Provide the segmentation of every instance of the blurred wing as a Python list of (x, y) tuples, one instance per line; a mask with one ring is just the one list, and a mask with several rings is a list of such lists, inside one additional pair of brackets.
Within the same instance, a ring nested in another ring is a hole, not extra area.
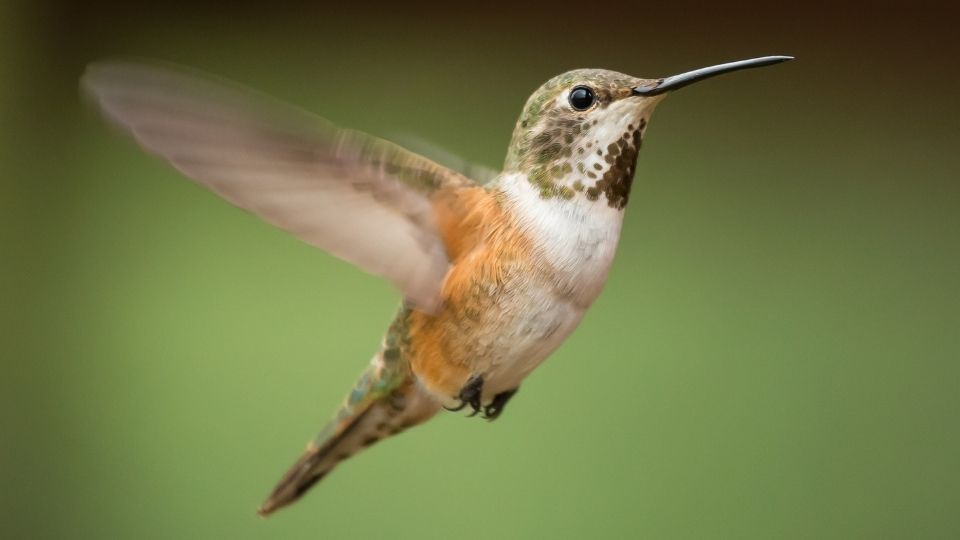
[(185, 175), (268, 222), (371, 273), (385, 277), (421, 308), (433, 309), (449, 263), (440, 234), (434, 222), (430, 196), (438, 191), (472, 185), (470, 179), (391, 143), (356, 131), (338, 129), (324, 120), (232, 84), (169, 67), (127, 62), (106, 62), (89, 65), (81, 84), (111, 120), (130, 133), (143, 147), (167, 160)]

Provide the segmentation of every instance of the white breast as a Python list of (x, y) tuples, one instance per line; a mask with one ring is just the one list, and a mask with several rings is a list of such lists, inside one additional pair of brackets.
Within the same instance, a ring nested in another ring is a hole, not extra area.
[(539, 191), (522, 177), (503, 178), (502, 186), (518, 224), (528, 237), (535, 240), (540, 256), (554, 270), (538, 279), (525, 280), (521, 294), (514, 295), (501, 306), (507, 312), (524, 314), (513, 318), (495, 333), (510, 353), (498, 355), (489, 372), (485, 388), (492, 396), (501, 391), (517, 388), (524, 378), (565, 340), (579, 324), (586, 310), (599, 294), (607, 278), (618, 241), (622, 222), (622, 211), (611, 208), (603, 201), (589, 201), (581, 193), (569, 200), (554, 198), (545, 200), (539, 197)]
[(579, 192), (570, 200), (557, 198), (541, 199), (539, 190), (519, 174), (514, 178), (503, 178), (501, 183), (521, 228), (538, 246), (542, 255), (557, 271), (557, 293), (568, 295), (579, 308), (586, 309), (598, 296), (607, 278), (619, 240), (624, 211), (609, 207), (605, 200), (590, 201)]

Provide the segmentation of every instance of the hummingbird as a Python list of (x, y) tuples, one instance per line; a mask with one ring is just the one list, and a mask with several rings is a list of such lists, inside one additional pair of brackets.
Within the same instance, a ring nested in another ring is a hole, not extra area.
[(719, 74), (792, 60), (790, 56), (768, 56), (715, 65), (664, 78), (644, 79), (602, 69), (576, 69), (551, 78), (529, 97), (515, 126), (502, 171), (486, 184), (385, 140), (353, 130), (338, 128), (321, 118), (228, 81), (169, 65), (121, 60), (90, 63), (82, 77), (81, 88), (109, 120), (130, 134), (142, 147), (233, 204), (313, 245), (393, 283), (404, 298), (372, 360), (325, 428), (315, 437), (257, 510), (263, 517), (297, 500), (342, 461), (377, 442), (422, 423), (443, 410), (464, 410), (491, 420), (498, 418), (525, 378), (573, 332), (604, 286), (616, 251), (641, 145), (653, 110), (669, 92)]

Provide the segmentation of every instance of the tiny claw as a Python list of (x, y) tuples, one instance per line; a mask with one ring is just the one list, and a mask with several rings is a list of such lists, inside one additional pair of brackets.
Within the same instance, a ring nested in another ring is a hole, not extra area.
[(449, 411), (459, 411), (463, 409), (468, 405), (472, 408), (473, 412), (467, 416), (472, 417), (479, 413), (482, 408), (480, 403), (483, 386), (483, 377), (479, 375), (475, 375), (470, 377), (467, 382), (458, 394), (457, 399), (461, 402), (457, 407), (443, 407)]
[(492, 421), (498, 418), (503, 411), (507, 403), (516, 393), (518, 389), (511, 390), (502, 392), (496, 395), (491, 403), (484, 408), (484, 418), (489, 421)]

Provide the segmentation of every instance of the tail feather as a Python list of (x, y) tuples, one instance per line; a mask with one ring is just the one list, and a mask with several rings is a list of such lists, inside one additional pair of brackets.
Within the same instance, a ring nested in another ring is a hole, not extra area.
[(424, 421), (434, 415), (441, 406), (411, 379), (407, 378), (394, 390), (373, 399), (363, 399), (371, 395), (356, 390), (368, 390), (370, 381), (369, 372), (361, 379), (357, 388), (337, 414), (336, 419), (313, 441), (309, 443), (305, 452), (281, 479), (272, 492), (258, 510), (259, 515), (266, 516), (279, 509), (294, 502), (342, 461), (376, 442)]

